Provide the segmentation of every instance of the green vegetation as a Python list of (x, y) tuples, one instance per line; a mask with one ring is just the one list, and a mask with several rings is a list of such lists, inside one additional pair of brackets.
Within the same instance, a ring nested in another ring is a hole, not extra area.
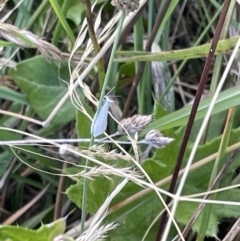
[[(240, 122), (239, 56), (237, 51), (240, 45), (238, 32), (239, 26), (239, 4), (232, 0), (189, 1), (117, 0), (107, 1), (51, 0), (36, 1), (30, 0), (0, 1), (1, 12), (0, 33), (1, 72), (0, 87), (0, 160), (1, 215), (0, 241), (36, 241), (149, 240), (169, 241), (174, 240), (201, 241), (217, 237), (222, 240), (239, 240), (234, 225), (238, 225), (240, 214), (239, 168), (240, 164), (239, 148)], [(94, 123), (105, 119), (101, 111), (107, 94), (109, 102), (108, 122), (106, 132), (98, 136), (91, 132)]]

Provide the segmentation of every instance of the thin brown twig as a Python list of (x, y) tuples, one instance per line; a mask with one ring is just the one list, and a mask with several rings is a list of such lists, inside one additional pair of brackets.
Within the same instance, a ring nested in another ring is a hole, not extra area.
[[(138, 11), (137, 13), (128, 24), (124, 29), (119, 40), (118, 46), (120, 46), (125, 40), (131, 30), (138, 19), (141, 15), (147, 3), (147, 1)], [(103, 60), (104, 58), (104, 64), (106, 68), (107, 66), (112, 49), (112, 47), (111, 46), (105, 54)], [(99, 83), (98, 81), (94, 81), (91, 87), (91, 91), (94, 95), (96, 93), (99, 87), (98, 83)]]
[[(98, 54), (100, 50), (100, 46), (99, 46), (97, 38), (95, 34), (93, 22), (93, 15), (91, 9), (91, 1), (89, 0), (85, 0), (86, 8), (86, 17), (88, 25), (88, 32), (92, 41), (93, 47), (94, 47), (94, 51), (96, 55)], [(105, 71), (103, 58), (102, 58), (98, 61), (97, 65), (98, 69), (98, 77), (100, 84), (101, 87), (104, 81), (105, 75)]]
[[(62, 175), (61, 177), (60, 175), (58, 186), (57, 194), (56, 198), (56, 202), (54, 210), (54, 220), (56, 220), (60, 218), (61, 217), (61, 213), (63, 200), (64, 195), (63, 193), (66, 185), (67, 179), (68, 178), (64, 175)], [(68, 164), (67, 162), (63, 162), (62, 169), (62, 173), (64, 173), (64, 170), (67, 168)]]
[[(179, 153), (176, 165), (173, 173), (173, 177), (171, 183), (170, 182), (169, 192), (173, 193), (176, 185), (178, 176), (182, 163), (185, 152), (191, 131), (197, 111), (199, 104), (208, 75), (217, 45), (218, 42), (220, 38), (221, 33), (223, 26), (231, 0), (225, 0), (224, 5), (219, 18), (214, 36), (212, 42), (207, 59), (206, 60), (201, 77), (199, 85), (193, 105), (189, 118), (181, 147)], [(157, 236), (156, 241), (160, 241), (165, 225), (166, 224), (167, 214), (166, 209), (163, 214), (160, 222)], [(171, 201), (171, 197), (167, 196), (166, 201), (166, 205), (168, 205)]]

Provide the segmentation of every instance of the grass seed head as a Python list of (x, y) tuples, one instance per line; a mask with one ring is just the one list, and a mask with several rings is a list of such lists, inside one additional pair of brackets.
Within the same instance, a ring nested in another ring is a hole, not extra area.
[(60, 50), (55, 46), (40, 38), (36, 35), (29, 31), (20, 29), (15, 26), (5, 23), (1, 23), (0, 28), (1, 36), (10, 42), (17, 44), (20, 47), (27, 48), (31, 48), (36, 47), (43, 55), (46, 59), (50, 59), (53, 58), (58, 60), (62, 60), (62, 55)]
[(71, 149), (75, 151), (79, 152), (79, 154), (83, 154), (92, 158), (98, 158), (100, 157), (106, 160), (110, 160), (115, 161), (121, 159), (127, 161), (131, 161), (131, 157), (128, 155), (124, 155), (123, 153), (119, 153), (115, 150), (111, 150), (110, 152), (107, 152), (106, 147), (105, 149), (103, 145), (94, 145), (89, 148), (91, 149), (81, 149), (77, 147), (75, 147), (69, 144), (62, 144), (60, 148), (59, 149), (59, 154), (61, 157), (76, 158), (77, 161), (80, 157), (74, 153), (71, 152), (67, 149)]
[(111, 3), (114, 6), (120, 11), (134, 12), (134, 11), (138, 9), (139, 5), (139, 0), (112, 0)]
[(152, 120), (152, 115), (134, 115), (133, 117), (122, 119), (118, 127), (118, 133), (120, 134), (124, 134), (125, 132), (124, 128), (130, 134), (140, 133)]
[(149, 145), (156, 148), (161, 148), (165, 146), (174, 140), (173, 138), (164, 137), (159, 131), (155, 130), (152, 130), (148, 132), (145, 137), (144, 141)]

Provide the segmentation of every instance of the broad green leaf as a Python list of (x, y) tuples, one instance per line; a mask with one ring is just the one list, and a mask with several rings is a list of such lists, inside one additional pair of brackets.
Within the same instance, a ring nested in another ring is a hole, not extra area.
[[(27, 96), (31, 106), (42, 119), (46, 119), (65, 94), (66, 94), (67, 90), (67, 84), (62, 83), (61, 79), (68, 80), (69, 78), (67, 65), (60, 68), (56, 64), (47, 62), (43, 57), (39, 56), (23, 61), (18, 65), (16, 70), (11, 69), (9, 73), (13, 79), (16, 83)], [(52, 122), (53, 123), (58, 124), (67, 123), (73, 119), (75, 115), (75, 110), (70, 100), (68, 99), (56, 115)]]
[(67, 15), (66, 17), (71, 20), (73, 21), (76, 26), (79, 26), (82, 21), (83, 17), (84, 17), (83, 14), (86, 10), (86, 6), (83, 2), (76, 0), (72, 0), (71, 3), (71, 5), (68, 10)]
[[(160, 212), (162, 211), (163, 207), (155, 192), (150, 192), (149, 194), (142, 196), (135, 201), (122, 208), (116, 212), (110, 215), (107, 219), (108, 222), (115, 222), (120, 225), (110, 233), (108, 240), (141, 240), (148, 227)], [(175, 141), (163, 149), (155, 150), (153, 156), (143, 163), (143, 167), (147, 172), (153, 181), (158, 181), (171, 174), (177, 158), (179, 141), (181, 141), (181, 137), (176, 135), (172, 129), (165, 131), (162, 135), (175, 138)], [(142, 188), (132, 183), (128, 183), (121, 193), (114, 200), (112, 205), (114, 205), (123, 202), (127, 198), (141, 190)], [(166, 111), (157, 103), (155, 103), (154, 110), (154, 118), (157, 119), (166, 115)], [(146, 240), (155, 240), (158, 228), (158, 221), (157, 221), (146, 238)], [(170, 236), (173, 237), (176, 233), (174, 229), (173, 229)]]
[[(114, 221), (120, 225), (111, 232), (108, 240), (140, 240), (145, 231), (156, 216), (163, 208), (159, 200), (154, 192), (147, 194), (125, 206), (109, 216), (107, 220), (109, 222)], [(160, 180), (167, 175), (172, 174), (173, 168), (173, 161), (171, 161), (172, 156), (176, 159), (176, 150), (173, 154), (163, 155), (166, 148), (155, 152), (152, 158), (149, 159), (144, 162), (143, 166), (147, 171), (149, 175), (154, 180)], [(207, 190), (212, 168), (213, 168), (213, 161), (195, 170), (190, 172), (182, 194), (183, 195), (193, 194), (206, 191)], [(216, 236), (218, 229), (218, 225), (222, 218), (236, 217), (236, 216), (240, 215), (240, 208), (226, 205), (214, 205), (214, 210), (211, 216), (207, 234), (212, 237)], [(187, 224), (190, 218), (198, 206), (198, 203), (190, 202), (180, 202), (176, 214), (176, 218), (177, 222), (183, 225)], [(215, 140), (199, 147), (194, 161), (197, 161), (212, 154), (217, 151), (220, 143), (220, 137), (217, 137)], [(133, 194), (138, 192), (140, 188), (130, 182), (114, 200), (113, 205), (120, 203)], [(217, 195), (218, 200), (236, 201), (240, 194), (240, 190), (231, 190)], [(236, 160), (229, 170), (226, 179), (221, 182), (221, 187), (230, 185), (231, 175), (230, 175), (236, 167), (240, 165), (240, 160)], [(240, 133), (240, 129), (232, 131), (230, 144), (236, 143), (238, 141)], [(155, 238), (158, 226), (157, 222), (151, 230), (146, 240), (151, 240)], [(157, 119), (165, 114), (159, 105), (155, 105), (155, 118)], [(194, 231), (198, 232), (199, 230), (201, 219), (201, 214), (193, 228)], [(175, 142), (179, 144), (182, 140), (182, 133), (177, 134)], [(191, 146), (190, 144), (187, 150), (185, 162), (191, 150)], [(225, 159), (220, 162), (223, 164), (227, 161)], [(170, 231), (175, 232), (174, 228)]]
[[(154, 121), (151, 123), (149, 125), (143, 132), (143, 134), (145, 134), (152, 129), (159, 129), (164, 130), (175, 127), (184, 126), (186, 125), (191, 111), (192, 106), (187, 106), (164, 117)], [(220, 93), (215, 104), (212, 114), (215, 114), (228, 109), (231, 107), (236, 106), (240, 104), (240, 86), (236, 86), (236, 87), (228, 89)], [(198, 120), (202, 118), (206, 115), (207, 110), (212, 99), (208, 98), (202, 101), (201, 101), (199, 106), (195, 120)]]
[(53, 241), (54, 237), (56, 237), (56, 236), (64, 233), (66, 226), (65, 219), (61, 218), (52, 223), (47, 225), (43, 225), (37, 230), (33, 230), (25, 228), (18, 226), (0, 226), (0, 240), (5, 241), (9, 240), (14, 241)]
[[(93, 179), (95, 180), (89, 180), (88, 189), (88, 193), (87, 198), (88, 196), (87, 205), (87, 211), (92, 214), (94, 214), (99, 208), (103, 203), (109, 194), (114, 188), (117, 184), (117, 182), (116, 181), (107, 179), (103, 177), (97, 177)], [(66, 192), (69, 198), (79, 207), (81, 207), (82, 200), (83, 186), (83, 180), (79, 180), (78, 183), (69, 187)]]
[[(155, 192), (152, 192), (148, 194), (140, 197), (136, 200), (118, 210), (107, 217), (107, 222), (114, 222), (119, 225), (115, 230), (111, 231), (107, 240), (121, 241), (126, 240), (142, 240), (143, 236), (147, 230), (149, 226), (157, 216), (161, 212), (163, 208), (160, 201)], [(119, 195), (114, 199), (113, 204), (120, 203), (133, 194), (142, 189), (134, 184), (130, 183), (122, 190), (121, 195)], [(145, 240), (155, 240), (158, 228), (159, 222), (158, 220), (153, 226), (147, 236)], [(175, 229), (172, 229), (170, 235), (169, 234), (169, 240), (173, 240), (170, 237), (173, 238), (176, 233)]]
[[(217, 137), (221, 134), (222, 129), (226, 119), (227, 113), (227, 111), (223, 111), (213, 115), (212, 116), (210, 120), (210, 124), (208, 130), (207, 141), (209, 141)], [(196, 120), (194, 124), (191, 132), (190, 141), (194, 142), (201, 126), (202, 124), (202, 120)]]
[(26, 222), (22, 223), (22, 225), (21, 226), (30, 228), (34, 228), (42, 222), (43, 218), (47, 216), (47, 214), (48, 214), (54, 209), (55, 205), (51, 205), (51, 206), (45, 209), (41, 210), (38, 211), (41, 211), (37, 214), (29, 218)]
[(48, 234), (48, 236), (52, 239), (58, 235), (63, 234), (65, 232), (66, 226), (66, 217), (62, 218), (61, 218), (47, 225), (43, 225), (37, 230), (40, 235), (43, 234), (43, 235)]
[[(172, 129), (168, 129), (170, 130), (166, 130), (162, 131), (162, 134), (167, 137), (170, 137), (175, 139), (174, 141), (162, 149), (156, 149), (152, 157), (146, 160), (143, 164), (144, 169), (145, 169), (152, 179), (154, 181), (156, 181), (164, 178), (171, 174), (175, 166), (177, 158), (179, 147), (181, 142), (181, 138), (178, 137)], [(164, 116), (167, 116), (167, 112), (163, 109), (159, 103), (155, 102), (154, 109), (154, 119), (157, 120)]]

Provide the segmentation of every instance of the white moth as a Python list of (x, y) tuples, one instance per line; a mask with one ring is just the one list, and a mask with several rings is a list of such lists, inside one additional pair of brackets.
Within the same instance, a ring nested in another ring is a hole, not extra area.
[(102, 105), (98, 116), (97, 117), (95, 113), (95, 115), (92, 122), (91, 129), (91, 134), (95, 137), (99, 136), (100, 135), (105, 132), (105, 131), (107, 127), (108, 116), (108, 112), (110, 104), (110, 102), (114, 102), (107, 96), (104, 97), (103, 105)]

